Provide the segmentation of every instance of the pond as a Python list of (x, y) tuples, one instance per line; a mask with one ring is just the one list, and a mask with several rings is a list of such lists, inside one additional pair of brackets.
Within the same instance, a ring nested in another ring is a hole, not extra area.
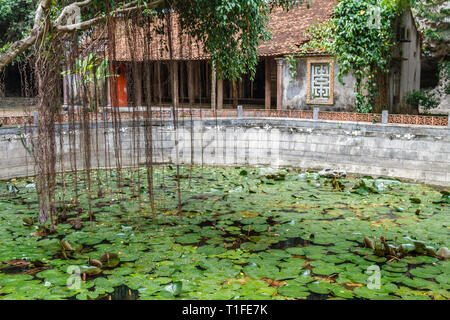
[(34, 178), (24, 178), (0, 182), (0, 299), (249, 299), (450, 299), (450, 262), (436, 256), (437, 249), (450, 246), (450, 197), (447, 191), (428, 186), (406, 183), (391, 179), (356, 178), (326, 179), (313, 172), (302, 172), (292, 169), (185, 167), (180, 170), (182, 217), (178, 213), (177, 178), (175, 167), (156, 168), (154, 174), (156, 221), (152, 217), (145, 169), (123, 169), (118, 186), (118, 173), (110, 170), (92, 172), (91, 201), (93, 218), (90, 222), (88, 194), (85, 183), (85, 173), (79, 172), (77, 178), (78, 202), (75, 201), (75, 174), (58, 175), (57, 204), (58, 223), (54, 234), (44, 234), (37, 221), (38, 206)]

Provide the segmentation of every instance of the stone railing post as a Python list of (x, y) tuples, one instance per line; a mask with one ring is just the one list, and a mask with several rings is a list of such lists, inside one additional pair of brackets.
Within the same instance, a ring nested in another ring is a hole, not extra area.
[(173, 107), (170, 108), (171, 116), (171, 120), (173, 120), (174, 122), (175, 118), (175, 108)]
[(39, 119), (38, 116), (38, 112), (33, 112), (33, 121), (34, 125), (36, 125), (37, 127)]
[(319, 121), (319, 108), (314, 108), (313, 111), (313, 120), (317, 121), (318, 119)]
[(238, 118), (242, 118), (243, 114), (243, 108), (240, 104), (239, 106), (238, 104), (237, 109)]
[(383, 110), (382, 113), (382, 124), (388, 124), (389, 112), (388, 110)]

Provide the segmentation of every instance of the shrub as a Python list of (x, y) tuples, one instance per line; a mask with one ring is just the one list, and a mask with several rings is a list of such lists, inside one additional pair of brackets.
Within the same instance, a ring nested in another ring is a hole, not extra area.
[(433, 93), (428, 90), (415, 90), (407, 95), (406, 100), (407, 103), (412, 106), (418, 108), (419, 106), (422, 107), (427, 110), (432, 109), (438, 107), (439, 103), (438, 99), (433, 95)]

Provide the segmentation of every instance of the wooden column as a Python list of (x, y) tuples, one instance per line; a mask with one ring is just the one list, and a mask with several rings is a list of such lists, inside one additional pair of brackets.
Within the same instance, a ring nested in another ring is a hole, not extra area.
[(132, 73), (134, 93), (134, 107), (138, 107), (142, 106), (142, 68), (140, 68), (139, 63), (135, 62), (132, 65)]
[(205, 80), (203, 82), (205, 85), (205, 96), (210, 98), (212, 89), (211, 83), (212, 75), (212, 67), (210, 73), (210, 67), (208, 62), (206, 62), (204, 63), (205, 69), (203, 75)]
[(180, 72), (180, 104), (184, 103), (185, 93), (185, 66), (184, 61), (181, 61), (179, 66)]
[(198, 97), (200, 105), (202, 102), (202, 91), (201, 72), (201, 65), (197, 60), (194, 65), (194, 72), (195, 76), (194, 77), (195, 89), (196, 87), (195, 94), (195, 95), (197, 99)]
[(211, 67), (211, 107), (214, 111), (216, 108), (216, 92), (217, 76), (214, 64), (212, 64)]
[[(106, 91), (107, 107), (112, 107), (111, 90), (111, 78), (107, 78), (105, 81), (106, 81)], [(70, 91), (70, 88), (69, 89)]]
[(145, 97), (146, 105), (149, 106), (152, 104), (152, 83), (151, 79), (152, 75), (151, 69), (152, 63), (150, 62), (146, 62), (145, 67)]
[(233, 103), (233, 107), (236, 108), (238, 104), (238, 92), (236, 80), (232, 80), (232, 91)]
[(159, 60), (156, 65), (157, 80), (158, 86), (158, 100), (160, 106), (162, 103), (162, 97), (161, 80), (161, 63)]
[(266, 58), (265, 61), (265, 108), (267, 109), (271, 109), (271, 64), (269, 58)]
[[(68, 79), (69, 75), (65, 75), (63, 78), (63, 104), (65, 107), (69, 105), (70, 101), (70, 97), (69, 92), (70, 88), (69, 87), (69, 83)], [(1, 87), (0, 89), (1, 91)], [(0, 96), (1, 98), (1, 94)]]
[(172, 82), (171, 80), (172, 87), (171, 85), (172, 91), (172, 102), (174, 107), (177, 108), (179, 105), (179, 82), (178, 65), (178, 61), (171, 61), (171, 76)]
[(282, 58), (278, 58), (276, 59), (277, 67), (277, 109), (280, 110), (282, 109), (282, 104), (283, 84), (283, 65), (284, 59)]
[(223, 87), (223, 80), (221, 79), (220, 78), (217, 82), (217, 109), (223, 109), (223, 92), (224, 94)]
[(192, 105), (195, 103), (195, 91), (194, 74), (194, 70), (193, 61), (189, 61), (187, 62), (188, 76), (188, 90), (189, 104)]

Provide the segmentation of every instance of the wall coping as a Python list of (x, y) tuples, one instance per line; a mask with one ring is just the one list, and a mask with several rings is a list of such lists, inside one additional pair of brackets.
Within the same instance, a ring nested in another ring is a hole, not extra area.
[[(214, 118), (192, 119), (194, 126), (204, 125), (203, 126), (229, 125), (236, 126), (253, 126), (262, 128), (269, 126), (274, 126), (282, 128), (300, 128), (324, 130), (348, 130), (366, 132), (380, 132), (388, 134), (412, 134), (416, 136), (429, 136), (450, 137), (450, 127), (443, 127), (419, 125), (391, 124), (372, 123), (362, 122), (349, 122), (351, 121), (342, 122), (331, 120), (319, 120), (265, 117), (244, 117), (240, 118)], [(16, 135), (24, 127), (19, 128), (13, 127), (0, 127), (0, 135)], [(153, 126), (173, 126), (173, 120), (157, 119), (153, 119)], [(186, 119), (183, 123), (179, 121), (178, 127), (191, 127), (191, 119)], [(131, 120), (121, 120), (122, 127), (132, 127), (134, 122)], [(26, 127), (26, 132), (35, 132), (38, 128), (33, 125)], [(63, 130), (68, 130), (70, 126), (66, 123), (62, 123)], [(103, 129), (105, 124), (104, 122), (99, 122), (98, 127)], [(112, 128), (113, 124), (107, 121), (107, 127)], [(80, 123), (75, 123), (75, 129), (79, 129)], [(145, 125), (141, 120), (138, 124), (142, 127)], [(91, 123), (91, 128), (96, 128), (95, 123)], [(57, 129), (62, 124), (55, 124)]]

